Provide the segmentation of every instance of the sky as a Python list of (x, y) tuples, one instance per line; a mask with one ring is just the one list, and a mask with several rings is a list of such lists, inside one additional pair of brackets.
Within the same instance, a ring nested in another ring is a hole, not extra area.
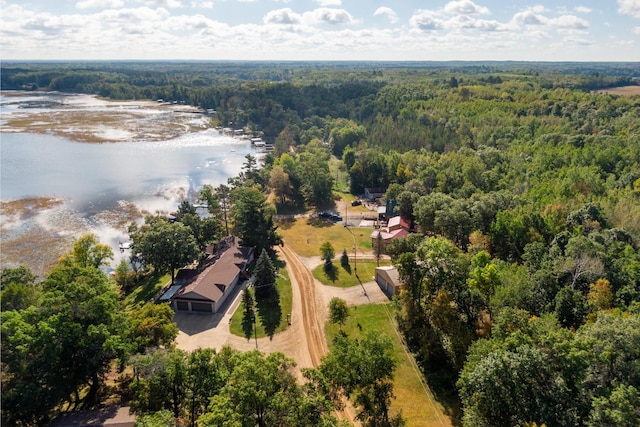
[(449, 1), (431, 0), (0, 0), (0, 60), (319, 60), (426, 61), (459, 60), (569, 61), (640, 61), (640, 0), (453, 0)]

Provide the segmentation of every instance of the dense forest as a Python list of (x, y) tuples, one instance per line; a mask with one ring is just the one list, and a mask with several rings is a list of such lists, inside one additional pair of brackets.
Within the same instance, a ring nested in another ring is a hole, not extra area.
[[(262, 136), (275, 147), (259, 168), (250, 157), (242, 173), (227, 186), (203, 194), (240, 206), (235, 228), (258, 209), (262, 234), (255, 243), (266, 248), (279, 242), (270, 216), (275, 209), (300, 210), (323, 207), (332, 202), (332, 190), (340, 185), (330, 168), (346, 171), (349, 192), (359, 196), (366, 187), (386, 187), (385, 199), (397, 201), (396, 211), (414, 224), (416, 232), (387, 247), (405, 288), (396, 302), (398, 326), (431, 386), (445, 399), (460, 401), (464, 426), (540, 425), (559, 426), (639, 425), (640, 413), (640, 95), (618, 96), (598, 90), (638, 84), (639, 64), (487, 63), (138, 63), (2, 64), (2, 89), (52, 90), (91, 93), (115, 99), (164, 99), (217, 110), (211, 124), (238, 127)], [(79, 247), (76, 257), (64, 263), (37, 287), (27, 273), (3, 276), (3, 417), (23, 391), (12, 393), (18, 375), (30, 375), (22, 341), (37, 346), (53, 319), (43, 323), (39, 307), (60, 297), (63, 282), (88, 262)], [(85, 385), (91, 392), (110, 359), (126, 360), (124, 350), (102, 336), (115, 325), (113, 318), (104, 319), (86, 319), (84, 333), (106, 349), (87, 372), (74, 373), (73, 384), (53, 395), (37, 387), (38, 402), (48, 402), (51, 409)], [(329, 423), (324, 411), (331, 406), (319, 398), (321, 370), (311, 374), (307, 389), (293, 393), (301, 406), (312, 402), (322, 416), (306, 425)], [(170, 397), (147, 408), (187, 412)], [(168, 370), (174, 359), (188, 365), (187, 356), (179, 353), (157, 354)], [(221, 392), (208, 409), (221, 415), (230, 397)], [(207, 360), (236, 357), (248, 364), (253, 355), (206, 355)], [(368, 425), (390, 425), (396, 421), (367, 418)], [(239, 421), (239, 425), (256, 425), (253, 419)], [(18, 382), (26, 394), (32, 385)], [(275, 207), (264, 196), (272, 191)], [(134, 363), (151, 363), (138, 355)], [(219, 380), (216, 391), (229, 386)], [(42, 419), (21, 419), (25, 425)], [(18, 297), (15, 307), (4, 304)], [(252, 202), (256, 209), (241, 209)], [(220, 235), (222, 222), (213, 228)]]

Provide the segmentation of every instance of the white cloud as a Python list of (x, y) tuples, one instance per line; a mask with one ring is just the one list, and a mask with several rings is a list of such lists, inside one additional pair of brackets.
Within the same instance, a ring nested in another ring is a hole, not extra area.
[(156, 7), (178, 8), (182, 7), (181, 1), (177, 0), (139, 0), (139, 2), (140, 2), (147, 6)]
[(443, 26), (443, 21), (435, 17), (433, 12), (429, 10), (417, 10), (414, 14), (410, 19), (410, 24), (414, 27), (419, 29), (423, 31), (431, 31), (441, 29)]
[(395, 11), (392, 9), (388, 7), (380, 7), (374, 12), (374, 16), (382, 15), (386, 15), (389, 19), (389, 21), (393, 24), (397, 23), (399, 19)]
[(505, 27), (504, 25), (496, 21), (492, 21), (480, 19), (475, 19), (466, 15), (458, 15), (447, 21), (443, 23), (444, 27), (451, 29), (472, 29), (484, 31), (494, 31), (504, 29)]
[(357, 22), (350, 13), (343, 9), (325, 8), (320, 8), (309, 12), (304, 13), (303, 18), (306, 21), (312, 24), (325, 23), (333, 25), (346, 24), (352, 24)]
[(589, 27), (589, 23), (585, 20), (581, 18), (577, 17), (573, 15), (563, 15), (556, 18), (547, 19), (547, 23), (551, 26), (555, 28), (563, 29), (582, 30), (587, 30)]
[(102, 9), (123, 7), (123, 4), (122, 0), (83, 0), (77, 2), (75, 6), (79, 9), (85, 9), (98, 8)]
[(479, 6), (470, 0), (455, 0), (445, 4), (444, 11), (451, 14), (460, 14), (464, 15), (481, 14), (489, 14), (490, 12), (488, 8)]
[(640, 0), (618, 0), (619, 7), (618, 12), (622, 14), (630, 15), (636, 18), (640, 18)]
[(342, 1), (340, 0), (313, 0), (321, 6), (323, 7), (336, 6), (340, 6), (342, 5)]
[(638, 27), (634, 27), (633, 29), (633, 33), (637, 35), (640, 35), (640, 26)]
[(590, 8), (582, 6), (578, 6), (574, 8), (574, 11), (577, 13), (587, 14), (592, 12), (592, 10)]
[(214, 2), (212, 1), (201, 1), (199, 2), (192, 2), (191, 5), (192, 8), (211, 9), (213, 8), (214, 4)]
[(301, 24), (302, 16), (294, 12), (289, 8), (284, 8), (282, 9), (274, 10), (269, 12), (264, 16), (263, 21), (266, 24), (284, 24), (288, 25)]
[(511, 23), (517, 27), (522, 26), (538, 26), (566, 30), (573, 30), (584, 31), (590, 28), (589, 22), (574, 15), (561, 15), (553, 18), (549, 18), (541, 13), (545, 12), (539, 8), (531, 8), (513, 15)]
[(526, 10), (513, 15), (512, 22), (518, 25), (544, 25), (546, 18), (533, 10)]

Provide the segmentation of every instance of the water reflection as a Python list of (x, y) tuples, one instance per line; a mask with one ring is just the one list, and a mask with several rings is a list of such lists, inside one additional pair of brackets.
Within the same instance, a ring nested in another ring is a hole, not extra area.
[(110, 210), (121, 200), (132, 202), (149, 211), (175, 208), (176, 200), (192, 194), (205, 184), (219, 185), (240, 171), (245, 155), (252, 153), (251, 144), (220, 135), (214, 129), (196, 133), (184, 135), (174, 140), (155, 142), (124, 142), (104, 144), (76, 143), (63, 138), (48, 135), (28, 134), (3, 134), (0, 142), (1, 170), (0, 195), (3, 200), (37, 196), (54, 196), (66, 199), (73, 208), (80, 212), (88, 213), (98, 210)]

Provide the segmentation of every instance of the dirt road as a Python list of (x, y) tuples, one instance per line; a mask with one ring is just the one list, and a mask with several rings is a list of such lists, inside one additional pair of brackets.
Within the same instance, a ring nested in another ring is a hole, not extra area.
[(292, 315), (292, 322), (301, 321), (303, 327), (300, 335), (301, 341), (306, 341), (306, 349), (308, 353), (308, 361), (311, 362), (311, 366), (316, 367), (321, 363), (321, 359), (327, 352), (327, 346), (323, 328), (325, 315), (322, 315), (324, 311), (324, 307), (317, 305), (322, 303), (321, 299), (316, 298), (315, 285), (315, 281), (311, 273), (290, 248), (284, 246), (279, 250), (287, 264), (289, 270), (293, 288), (298, 290), (300, 301), (294, 301), (294, 312)]
[[(178, 348), (191, 351), (199, 347), (221, 348), (227, 346), (243, 351), (257, 348), (264, 353), (280, 352), (296, 361), (296, 374), (302, 380), (301, 369), (319, 366), (322, 358), (328, 351), (324, 325), (328, 317), (328, 303), (332, 297), (339, 297), (347, 301), (348, 305), (355, 305), (387, 302), (388, 299), (375, 282), (364, 283), (362, 287), (340, 288), (322, 285), (312, 276), (310, 269), (319, 261), (314, 258), (302, 259), (291, 249), (286, 246), (278, 248), (281, 258), (285, 260), (292, 287), (292, 302), (291, 325), (288, 329), (271, 337), (254, 340), (232, 335), (229, 331), (229, 322), (234, 311), (240, 303), (240, 291), (224, 313), (209, 316), (200, 314), (177, 312), (173, 318), (180, 331), (176, 340)], [(346, 419), (355, 424), (355, 409), (346, 401), (345, 408), (335, 414), (341, 419)]]

